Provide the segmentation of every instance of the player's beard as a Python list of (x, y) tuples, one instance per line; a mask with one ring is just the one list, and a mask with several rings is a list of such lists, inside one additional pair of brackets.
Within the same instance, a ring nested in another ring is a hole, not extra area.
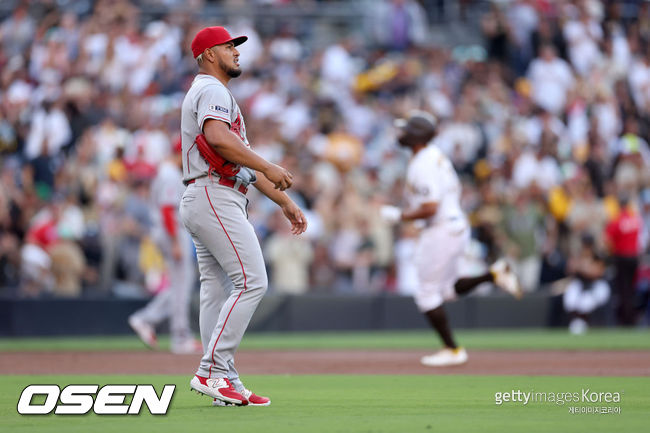
[(234, 78), (235, 78), (241, 75), (242, 71), (237, 67), (232, 67), (228, 65), (221, 59), (219, 59), (219, 65), (226, 73), (229, 77)]

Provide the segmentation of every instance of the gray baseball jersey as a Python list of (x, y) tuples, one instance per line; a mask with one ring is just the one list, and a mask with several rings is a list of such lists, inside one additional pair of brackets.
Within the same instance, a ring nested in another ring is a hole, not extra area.
[[(219, 80), (212, 76), (204, 74), (198, 74), (195, 78), (183, 102), (181, 124), (182, 136), (183, 178), (184, 182), (208, 175), (208, 165), (200, 154), (194, 141), (196, 136), (203, 133), (203, 126), (206, 120), (213, 119), (222, 121), (230, 125), (230, 129), (250, 148), (246, 133), (246, 127), (239, 107), (231, 93)], [(244, 185), (254, 182), (255, 178), (255, 172), (243, 166), (237, 176), (241, 179)]]
[[(247, 218), (247, 198), (239, 191), (218, 183), (218, 175), (206, 176), (207, 166), (201, 158), (194, 143), (195, 136), (202, 132), (204, 122), (209, 118), (224, 121), (248, 145), (244, 123), (240, 110), (229, 91), (215, 78), (205, 75), (197, 75), (182, 105), (182, 121), (183, 176), (185, 181), (196, 179), (185, 189), (180, 206), (181, 217), (196, 246), (201, 283), (200, 300), (200, 330), (205, 353), (196, 374), (208, 378), (228, 377), (237, 390), (241, 390), (243, 386), (234, 367), (234, 354), (253, 314), (267, 289), (267, 277), (262, 253), (257, 236)], [(253, 171), (243, 168), (238, 176), (246, 183), (254, 178)]]

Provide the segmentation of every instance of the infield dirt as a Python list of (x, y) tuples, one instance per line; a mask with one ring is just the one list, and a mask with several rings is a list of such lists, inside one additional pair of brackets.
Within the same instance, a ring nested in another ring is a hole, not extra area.
[[(428, 353), (421, 350), (397, 350), (391, 351), (367, 350), (241, 350), (237, 354), (237, 369), (244, 374), (451, 374), (474, 375), (536, 375), (599, 376), (650, 376), (650, 351), (568, 351), (548, 350), (540, 351), (482, 350), (470, 351), (468, 363), (461, 366), (441, 368), (431, 368), (420, 365), (419, 358)], [(200, 355), (175, 355), (167, 352), (119, 351), (41, 351), (5, 352), (0, 357), (0, 374), (193, 374), (199, 361)]]

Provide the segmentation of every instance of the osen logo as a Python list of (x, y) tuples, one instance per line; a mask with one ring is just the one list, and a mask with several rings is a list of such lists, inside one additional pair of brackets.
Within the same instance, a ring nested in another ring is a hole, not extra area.
[[(159, 398), (153, 385), (106, 385), (100, 388), (99, 385), (69, 385), (61, 390), (58, 385), (29, 385), (22, 392), (17, 407), (18, 413), (24, 415), (45, 415), (53, 412), (57, 415), (83, 415), (92, 410), (95, 414), (106, 415), (138, 415), (144, 402), (150, 413), (156, 415), (166, 415), (174, 393), (176, 385), (165, 385)], [(39, 404), (33, 402), (35, 396), (45, 396), (45, 403)], [(133, 395), (130, 404), (125, 403), (127, 395)]]

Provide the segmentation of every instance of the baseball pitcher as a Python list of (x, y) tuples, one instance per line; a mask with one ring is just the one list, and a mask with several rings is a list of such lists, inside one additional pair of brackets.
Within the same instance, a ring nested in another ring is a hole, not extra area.
[(399, 119), (394, 123), (399, 131), (398, 140), (400, 145), (412, 150), (412, 157), (408, 165), (406, 177), (406, 196), (407, 208), (403, 210), (392, 206), (384, 206), (381, 211), (384, 218), (394, 223), (402, 221), (419, 221), (424, 226), (418, 238), (415, 254), (418, 277), (418, 287), (414, 296), (417, 307), (424, 314), (443, 342), (444, 348), (435, 354), (423, 357), (421, 363), (428, 366), (445, 366), (465, 363), (468, 357), (464, 348), (458, 346), (453, 338), (443, 305), (447, 301), (470, 292), (483, 282), (492, 282), (514, 296), (520, 297), (519, 283), (504, 259), (495, 262), (486, 274), (470, 278), (459, 278), (458, 263), (470, 239), (470, 228), (466, 217), (460, 206), (461, 184), (449, 159), (435, 146), (428, 144), (435, 135), (435, 119), (428, 112), (414, 111), (405, 119)]
[(298, 235), (306, 230), (307, 223), (302, 211), (283, 191), (292, 186), (293, 176), (287, 170), (267, 161), (251, 150), (246, 134), (246, 128), (240, 108), (226, 85), (241, 74), (238, 61), (239, 53), (236, 47), (247, 40), (246, 36), (232, 37), (224, 27), (207, 27), (198, 32), (191, 44), (193, 55), (199, 65), (199, 71), (183, 101), (181, 125), (182, 134), (183, 180), (187, 186), (180, 204), (181, 217), (195, 244), (200, 274), (200, 328), (204, 354), (197, 371), (190, 383), (191, 388), (200, 393), (213, 397), (215, 406), (229, 404), (266, 406), (270, 404), (270, 398), (255, 395), (242, 384), (234, 365), (234, 355), (252, 316), (267, 288), (267, 277), (261, 248), (253, 228), (247, 218), (247, 192), (251, 184), (278, 205), (292, 226), (292, 233)]

